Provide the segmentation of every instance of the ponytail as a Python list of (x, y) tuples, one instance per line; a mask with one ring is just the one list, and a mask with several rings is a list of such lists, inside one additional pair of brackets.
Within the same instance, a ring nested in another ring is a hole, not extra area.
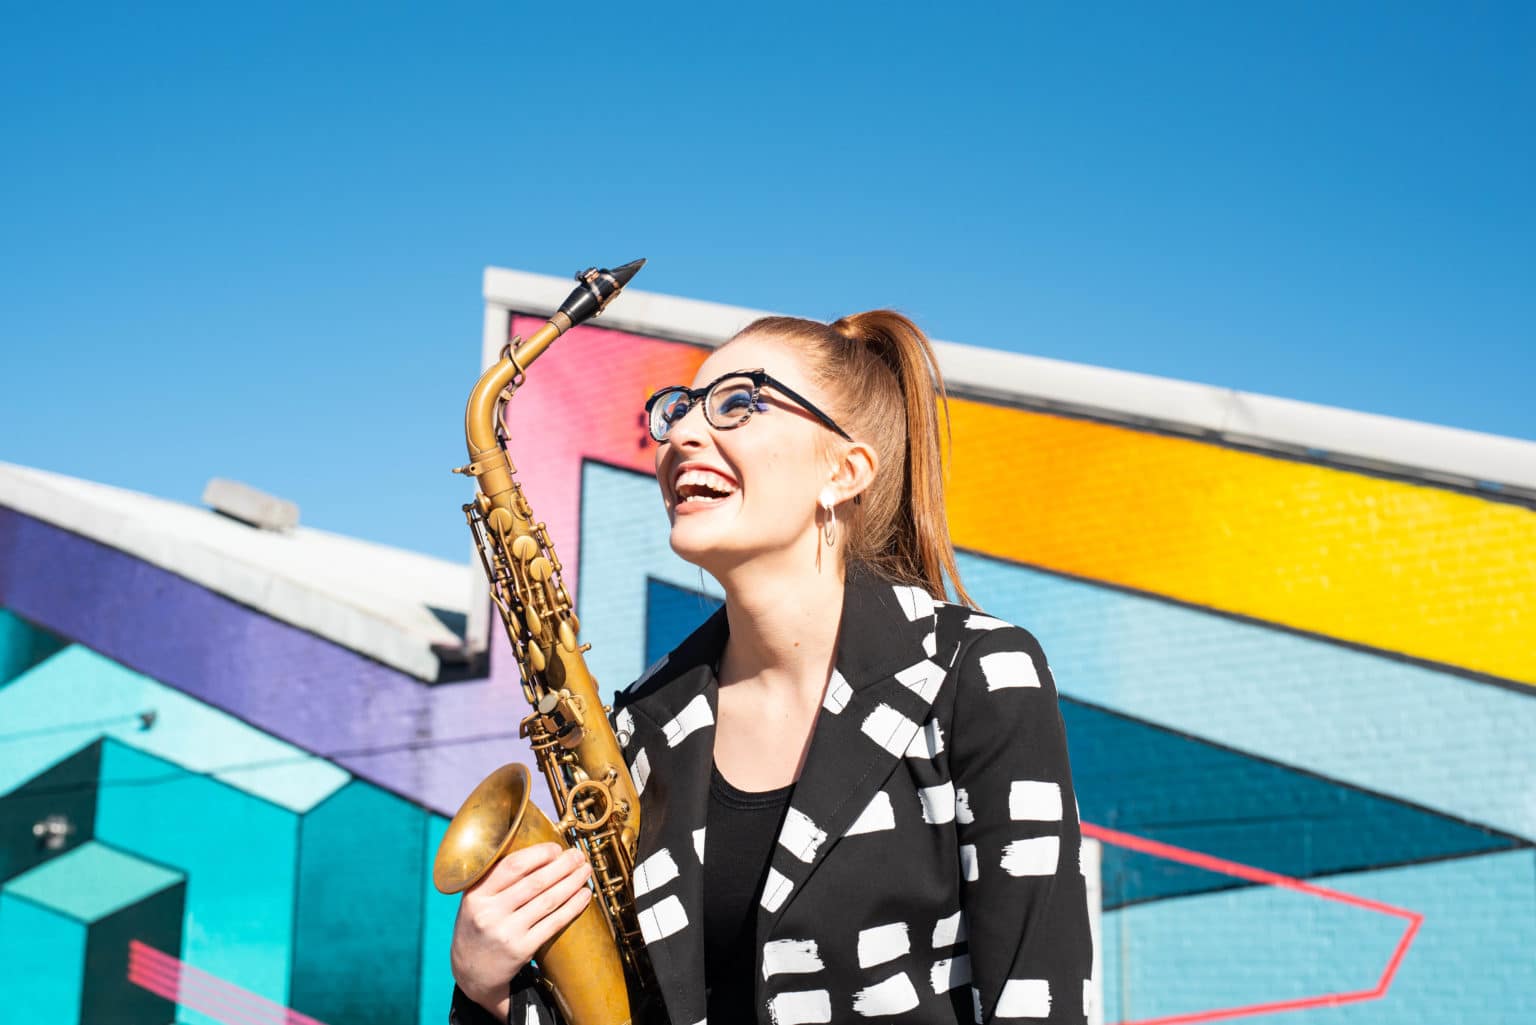
[(873, 445), (880, 459), (876, 478), (861, 497), (850, 519), (846, 555), (848, 562), (863, 563), (896, 582), (922, 587), (937, 600), (946, 599), (946, 578), (960, 602), (976, 606), (961, 582), (948, 528), (944, 502), (945, 448), (950, 439), (947, 397), (933, 344), (910, 319), (892, 310), (875, 310), (842, 318), (830, 324), (787, 317), (764, 318), (751, 324), (742, 334), (762, 332), (809, 344), (797, 346), (821, 388), (832, 398), (836, 417), (855, 438)]

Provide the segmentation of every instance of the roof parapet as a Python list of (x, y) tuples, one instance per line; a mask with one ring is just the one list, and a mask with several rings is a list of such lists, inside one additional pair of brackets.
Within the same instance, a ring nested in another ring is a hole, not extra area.
[[(1186, 381), (982, 347), (935, 340), (935, 349), (951, 395), (1177, 434), (1363, 472), (1377, 473), (1536, 504), (1536, 442)], [(752, 321), (770, 312), (628, 289), (603, 316), (600, 327), (715, 348)], [(564, 278), (487, 266), (484, 275), (487, 358), (506, 341), (506, 318), (513, 313), (538, 313), (557, 303), (569, 283)]]
[(299, 508), (296, 503), (268, 494), (242, 482), (216, 477), (209, 480), (202, 494), (202, 501), (216, 512), (257, 528), (276, 531), (292, 530), (299, 523)]

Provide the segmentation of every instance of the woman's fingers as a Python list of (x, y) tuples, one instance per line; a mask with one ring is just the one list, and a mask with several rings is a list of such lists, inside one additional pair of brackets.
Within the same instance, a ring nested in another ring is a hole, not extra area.
[(553, 842), (538, 844), (514, 851), (498, 861), (485, 876), (465, 892), (481, 895), (482, 899), (500, 893), (558, 858), (566, 848)]
[(591, 899), (592, 892), (584, 883), (527, 931), (526, 936), (534, 951), (554, 937), (582, 913)]
[(530, 927), (558, 909), (577, 891), (587, 889), (587, 881), (590, 877), (590, 865), (578, 853), (574, 858), (567, 856), (531, 875), (504, 893), (503, 898), (512, 909), (512, 914), (526, 927)]
[(567, 849), (559, 856), (523, 876), (496, 895), (491, 903), (502, 914), (512, 914), (532, 902), (542, 901), (535, 910), (539, 912), (530, 922), (548, 913), (559, 903), (551, 904), (543, 896), (560, 884), (583, 883), (588, 875), (588, 862), (579, 850)]

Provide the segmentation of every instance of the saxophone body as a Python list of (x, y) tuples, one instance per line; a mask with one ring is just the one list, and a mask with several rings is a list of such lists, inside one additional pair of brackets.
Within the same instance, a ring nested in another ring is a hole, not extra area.
[(579, 624), (545, 525), (536, 522), (507, 453), (503, 411), (534, 361), (560, 334), (601, 311), (645, 263), (641, 259), (612, 270), (589, 269), (577, 275), (578, 286), (552, 318), (526, 340), (513, 339), (475, 385), (465, 410), (469, 464), (454, 471), (476, 477), (479, 493), (464, 508), (490, 588), (520, 670), (522, 690), (532, 709), (520, 724), (560, 818), (553, 823), (529, 800), (530, 774), (522, 763), (505, 764), (478, 785), (452, 820), (434, 859), (434, 883), (441, 892), (457, 893), (473, 885), (505, 854), (544, 841), (581, 849), (591, 865), (595, 898), (575, 921), (535, 955), (543, 981), (569, 1025), (626, 1025), (631, 1021), (626, 976), (638, 982), (649, 977), (631, 891), (640, 817), (639, 798), (578, 640)]

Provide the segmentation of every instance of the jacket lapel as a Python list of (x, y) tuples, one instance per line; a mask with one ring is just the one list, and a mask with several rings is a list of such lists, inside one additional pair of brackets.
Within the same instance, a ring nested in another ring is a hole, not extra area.
[(761, 948), (787, 907), (845, 834), (877, 828), (893, 814), (888, 799), (880, 790), (900, 760), (922, 740), (921, 732), (954, 653), (936, 653), (934, 602), (922, 589), (893, 585), (866, 572), (851, 569), (846, 587), (836, 668), (816, 722), (809, 751), (773, 852), (758, 914), (757, 941)]
[(629, 714), (636, 730), (626, 753), (637, 781), (644, 777), (642, 821), (636, 856), (635, 901), (648, 957), (670, 1021), (687, 1025), (705, 1018), (702, 844), (713, 758), (718, 686), (713, 669), (727, 634), (723, 608), (712, 616), (667, 658), (618, 701), (619, 717)]

